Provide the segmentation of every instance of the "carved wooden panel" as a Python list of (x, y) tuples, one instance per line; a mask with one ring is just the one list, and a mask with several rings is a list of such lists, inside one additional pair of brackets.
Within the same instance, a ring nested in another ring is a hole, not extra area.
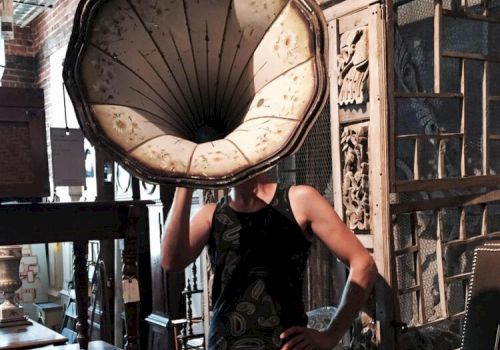
[(339, 88), (338, 101), (338, 105), (360, 104), (365, 103), (368, 99), (368, 51), (368, 31), (367, 27), (361, 27), (343, 33), (340, 37), (340, 53), (337, 58), (338, 74), (338, 84)]
[(367, 230), (370, 228), (369, 213), (369, 186), (368, 141), (368, 124), (359, 124), (354, 126), (348, 126), (343, 129), (341, 137), (341, 147), (343, 155), (343, 177), (342, 190), (343, 202), (345, 209), (345, 218), (350, 229), (354, 231)]

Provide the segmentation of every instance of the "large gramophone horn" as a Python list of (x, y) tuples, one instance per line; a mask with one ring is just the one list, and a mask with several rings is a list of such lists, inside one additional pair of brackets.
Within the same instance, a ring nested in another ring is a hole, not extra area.
[(86, 137), (106, 150), (129, 171), (140, 178), (153, 182), (177, 184), (187, 186), (219, 187), (234, 184), (266, 170), (299, 147), (327, 99), (326, 27), (320, 8), (311, 0), (82, 0), (78, 8), (64, 66), (64, 79)]

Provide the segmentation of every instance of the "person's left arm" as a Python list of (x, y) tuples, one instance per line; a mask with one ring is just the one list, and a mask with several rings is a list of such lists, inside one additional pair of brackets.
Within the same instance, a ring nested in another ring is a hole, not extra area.
[(330, 204), (313, 188), (309, 186), (296, 186), (291, 188), (289, 194), (293, 212), (298, 222), (303, 224), (305, 228), (310, 230), (351, 270), (336, 314), (329, 329), (322, 332), (302, 327), (291, 327), (281, 334), (281, 339), (289, 339), (281, 350), (329, 350), (336, 346), (350, 326), (371, 292), (377, 272), (374, 260), (355, 235), (342, 221)]

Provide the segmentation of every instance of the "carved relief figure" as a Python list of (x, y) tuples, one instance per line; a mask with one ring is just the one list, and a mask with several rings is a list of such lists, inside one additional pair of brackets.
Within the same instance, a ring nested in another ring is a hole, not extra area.
[(346, 209), (346, 216), (348, 224), (351, 230), (369, 230), (369, 193), (368, 170), (369, 171), (367, 150), (368, 142), (368, 126), (363, 126), (357, 131), (348, 127), (344, 128), (341, 138), (341, 145), (344, 158), (343, 177), (343, 185), (342, 189), (343, 195), (343, 202)]
[(361, 28), (349, 31), (341, 35), (340, 40), (340, 55), (338, 55), (338, 78), (339, 94), (338, 101), (339, 105), (360, 104), (367, 102), (368, 98), (367, 80), (368, 76), (368, 41), (367, 28)]

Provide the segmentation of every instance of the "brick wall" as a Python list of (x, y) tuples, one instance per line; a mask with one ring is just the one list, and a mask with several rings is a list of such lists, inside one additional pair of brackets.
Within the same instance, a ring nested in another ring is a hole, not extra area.
[(35, 51), (32, 32), (32, 28), (29, 26), (22, 28), (15, 26), (14, 29), (14, 33), (15, 39), (7, 41), (5, 41), (5, 57), (6, 67), (4, 73), (0, 82), (1, 86), (8, 87), (33, 88), (35, 87), (37, 79), (37, 62), (35, 56)]
[(0, 82), (1, 86), (33, 88), (35, 87), (44, 89), (46, 100), (46, 118), (50, 121), (52, 111), (49, 91), (50, 85), (49, 68), (50, 56), (59, 49), (65, 46), (69, 40), (73, 22), (73, 17), (79, 0), (56, 0), (53, 4), (53, 8), (47, 9), (27, 26), (23, 28), (15, 26), (14, 31), (14, 39), (5, 42), (6, 68), (3, 76)]
[(67, 45), (71, 33), (74, 15), (79, 0), (56, 0), (53, 4), (53, 8), (45, 11), (40, 15), (31, 23), (33, 35), (34, 49), (38, 66), (37, 78), (36, 83), (37, 87), (44, 89), (45, 98), (46, 118), (49, 123), (54, 117), (54, 110), (50, 90), (51, 86), (50, 67), (50, 57), (60, 49)]

